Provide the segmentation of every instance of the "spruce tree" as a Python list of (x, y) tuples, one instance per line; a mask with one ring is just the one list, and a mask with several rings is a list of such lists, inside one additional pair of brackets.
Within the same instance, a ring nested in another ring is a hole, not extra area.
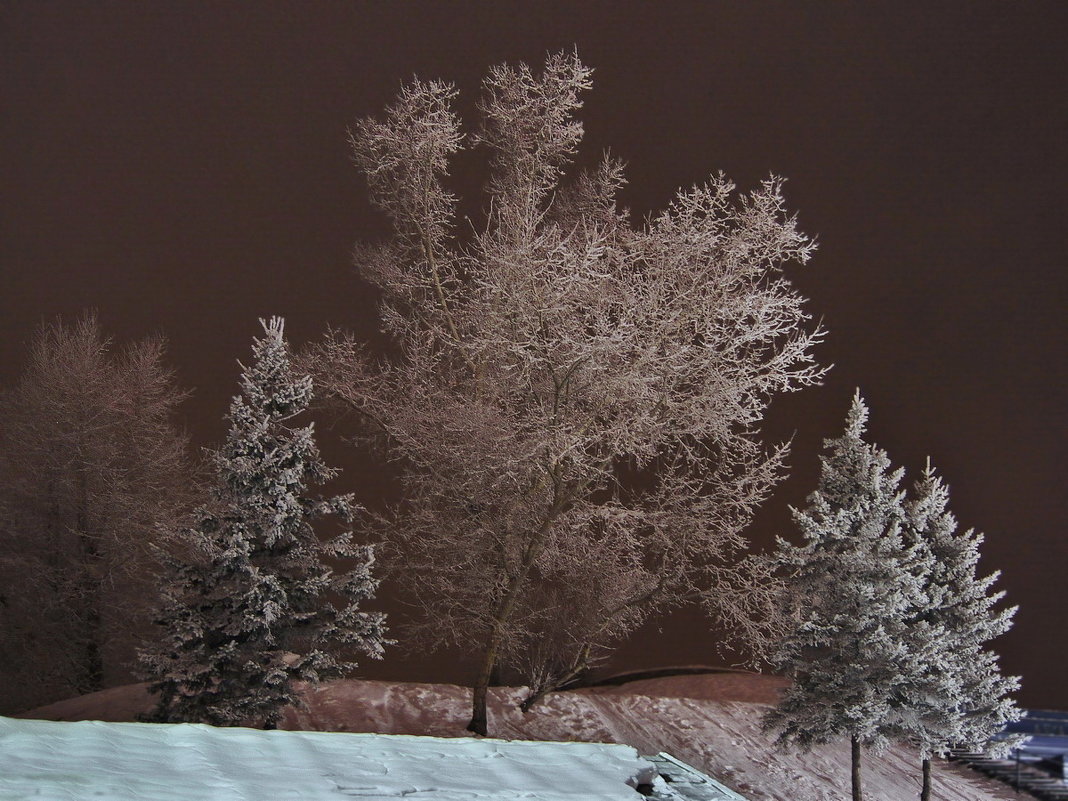
[[(1009, 630), (1016, 607), (994, 609), (1005, 593), (992, 591), (998, 572), (982, 578), (977, 573), (983, 534), (970, 530), (959, 532), (955, 516), (948, 510), (949, 490), (929, 465), (906, 506), (906, 537), (927, 555), (923, 563), (924, 606), (917, 610), (915, 625), (918, 637), (926, 626), (940, 634), (909, 686), (902, 722), (904, 737), (919, 749), (923, 765), (923, 801), (930, 797), (930, 757), (943, 756), (954, 746), (979, 751), (992, 749), (992, 739), (1007, 723), (1023, 717), (1010, 695), (1019, 685), (1019, 678), (1002, 676), (996, 654), (983, 645)], [(1012, 745), (1008, 740), (999, 743), (1002, 748)]]
[(915, 562), (920, 556), (904, 542), (901, 530), (904, 515), (901, 470), (892, 470), (886, 453), (863, 440), (868, 409), (857, 392), (848, 413), (845, 432), (836, 439), (826, 441), (817, 490), (809, 496), (807, 509), (791, 511), (805, 541), (798, 546), (779, 539), (777, 558), (788, 579), (789, 630), (773, 654), (773, 664), (794, 680), (777, 707), (765, 715), (765, 728), (778, 731), (778, 743), (808, 748), (844, 735), (851, 738), (853, 800), (861, 801), (860, 760), (862, 747), (880, 749), (888, 745), (903, 682), (916, 673), (915, 663), (924, 656), (915, 652), (907, 621), (921, 602), (922, 584)]
[[(195, 525), (184, 533), (191, 558), (187, 561), (170, 560), (174, 582), (164, 590), (165, 603), (157, 621), (166, 629), (163, 645), (141, 657), (159, 701), (150, 720), (275, 727), (286, 705), (299, 703), (297, 681), (313, 683), (345, 675), (357, 666), (350, 659), (354, 650), (379, 659), (386, 641), (383, 614), (358, 610), (362, 602), (373, 597), (377, 582), (371, 577), (372, 547), (353, 545), (350, 532), (323, 542), (312, 527), (312, 520), (333, 514), (348, 523), (356, 510), (351, 494), (326, 499), (306, 497), (307, 488), (329, 481), (338, 472), (325, 466), (313, 438), (313, 426), (293, 427), (291, 422), (307, 408), (312, 395), (311, 377), (293, 377), (281, 317), (262, 323), (266, 336), (255, 341), (253, 363), (241, 369), (240, 394), (233, 399), (229, 412), (230, 428), (224, 448), (212, 454), (217, 476), (212, 505), (198, 511)], [(335, 573), (330, 564), (351, 563), (349, 572)]]

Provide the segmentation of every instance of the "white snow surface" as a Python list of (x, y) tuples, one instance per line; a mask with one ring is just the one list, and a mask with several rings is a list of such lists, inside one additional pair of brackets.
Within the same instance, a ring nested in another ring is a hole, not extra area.
[(538, 801), (615, 801), (642, 796), (626, 785), (653, 779), (653, 767), (628, 746), (572, 742), (543, 742), (482, 739), (218, 728), (196, 724), (155, 724), (92, 722), (59, 722), (0, 718), (0, 799), (89, 799), (97, 796), (118, 801), (187, 801), (194, 799), (216, 799), (228, 801), (375, 799), (424, 799), (428, 801), (475, 801), (482, 799)]
[[(517, 740), (611, 742), (631, 745), (644, 755), (664, 751), (702, 770), (751, 801), (827, 801), (850, 798), (849, 742), (845, 740), (813, 749), (809, 754), (780, 751), (760, 729), (759, 718), (784, 682), (773, 677), (734, 673), (643, 680), (619, 687), (552, 694), (526, 716), (515, 707), (523, 696), (521, 689), (493, 688), (490, 692), (490, 730), (494, 736)], [(470, 713), (470, 690), (452, 685), (345, 680), (328, 684), (307, 695), (308, 709), (289, 712), (281, 725), (287, 729), (388, 733), (463, 738)], [(152, 705), (143, 685), (129, 685), (53, 704), (20, 716), (56, 720), (129, 720)], [(874, 801), (912, 801), (920, 795), (920, 763), (917, 754), (897, 746), (882, 754), (865, 754), (862, 766), (865, 797)], [(935, 761), (933, 798), (939, 801), (1019, 801), (1010, 788), (959, 765)], [(612, 798), (636, 797), (631, 789), (620, 784)], [(271, 780), (272, 792), (261, 799), (286, 798), (273, 791), (278, 785)], [(91, 798), (87, 796), (57, 795), (53, 798)], [(551, 785), (566, 790), (562, 781)], [(586, 798), (573, 793), (568, 799)], [(196, 798), (185, 793), (183, 801)]]

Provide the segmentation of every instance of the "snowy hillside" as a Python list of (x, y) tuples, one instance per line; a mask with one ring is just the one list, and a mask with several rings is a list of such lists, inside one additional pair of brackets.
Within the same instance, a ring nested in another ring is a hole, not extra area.
[[(640, 683), (641, 696), (621, 687), (555, 694), (526, 716), (515, 708), (522, 691), (503, 687), (492, 690), (491, 733), (501, 738), (626, 743), (645, 755), (665, 751), (696, 766), (753, 801), (825, 801), (849, 798), (849, 745), (845, 743), (819, 748), (807, 755), (783, 754), (774, 748), (758, 726), (763, 706), (749, 701), (772, 698), (779, 680), (731, 673), (647, 680)], [(309, 695), (309, 709), (289, 713), (283, 726), (290, 729), (391, 733), (461, 737), (470, 714), (468, 690), (457, 686), (346, 680), (330, 684)], [(143, 687), (137, 684), (62, 702), (25, 714), (30, 717), (58, 720), (129, 720), (150, 703)], [(868, 755), (863, 765), (866, 794), (873, 801), (912, 801), (919, 793), (919, 761), (902, 748), (878, 756)], [(934, 797), (940, 801), (1006, 801), (1016, 798), (1009, 788), (956, 765), (936, 764)]]

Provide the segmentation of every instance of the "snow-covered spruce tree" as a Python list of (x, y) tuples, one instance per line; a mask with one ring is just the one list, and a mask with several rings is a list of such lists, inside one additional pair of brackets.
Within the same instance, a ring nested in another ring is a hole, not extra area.
[(367, 178), (372, 198), (392, 221), (392, 237), (356, 253), (361, 274), (381, 288), (383, 327), (394, 343), (386, 359), (375, 359), (353, 338), (334, 332), (307, 361), (321, 389), (358, 413), (401, 466), (404, 501), (383, 523), (397, 565), (424, 614), (423, 644), (452, 644), (479, 654), (470, 730), (486, 733), (486, 690), (494, 667), (527, 665), (543, 691), (582, 671), (588, 656), (621, 639), (648, 616), (686, 599), (704, 598), (721, 625), (753, 634), (753, 610), (766, 586), (745, 561), (744, 527), (780, 476), (783, 449), (764, 450), (757, 431), (771, 396), (817, 382), (822, 372), (810, 359), (819, 329), (808, 330), (803, 300), (781, 273), (786, 263), (807, 261), (813, 246), (786, 213), (778, 179), (740, 196), (722, 175), (677, 196), (668, 208), (637, 227), (616, 204), (623, 168), (613, 160), (564, 178), (583, 134), (575, 115), (591, 73), (574, 55), (550, 56), (540, 76), (524, 65), (494, 67), (485, 81), (477, 143), (487, 152), (490, 170), (484, 214), (457, 227), (456, 200), (443, 183), (464, 138), (452, 109), (454, 88), (439, 82), (408, 84), (382, 119), (365, 119), (351, 133), (356, 162)]
[(853, 801), (862, 800), (860, 769), (861, 747), (884, 748), (895, 733), (905, 683), (929, 657), (916, 649), (924, 641), (910, 625), (923, 596), (921, 554), (907, 544), (902, 535), (904, 493), (898, 490), (903, 471), (892, 469), (886, 453), (863, 440), (868, 410), (858, 392), (852, 402), (842, 436), (825, 442), (818, 489), (809, 496), (807, 508), (792, 512), (805, 541), (798, 546), (779, 539), (777, 560), (787, 578), (787, 614), (791, 629), (773, 652), (772, 663), (793, 680), (777, 707), (764, 716), (765, 729), (778, 731), (777, 742), (807, 748), (845, 735), (851, 739)]
[[(925, 553), (922, 576), (924, 589), (923, 605), (917, 610), (915, 622), (918, 633), (927, 627), (940, 632), (926, 663), (915, 666), (921, 671), (906, 685), (907, 702), (902, 706), (901, 735), (920, 750), (923, 770), (922, 801), (929, 799), (931, 756), (943, 756), (953, 747), (977, 751), (992, 749), (992, 739), (1008, 723), (1022, 717), (1010, 694), (1019, 687), (1019, 678), (1002, 676), (996, 654), (983, 645), (1009, 630), (1016, 607), (994, 609), (1005, 593), (992, 591), (998, 572), (982, 578), (977, 573), (983, 534), (970, 530), (959, 532), (955, 516), (948, 510), (949, 490), (929, 465), (920, 481), (916, 483), (906, 508), (905, 538)], [(1007, 739), (997, 744), (1003, 749), (1013, 745)]]
[[(379, 659), (385, 643), (383, 614), (358, 610), (361, 603), (373, 597), (377, 582), (371, 577), (372, 547), (353, 545), (351, 532), (322, 542), (310, 523), (317, 518), (333, 514), (350, 523), (355, 509), (350, 495), (324, 499), (306, 498), (307, 486), (323, 484), (337, 473), (324, 464), (313, 438), (313, 425), (293, 428), (290, 421), (306, 409), (313, 393), (311, 377), (293, 377), (281, 318), (262, 322), (266, 336), (255, 341), (253, 365), (241, 368), (241, 394), (233, 399), (229, 414), (231, 425), (224, 449), (213, 454), (217, 477), (212, 504), (198, 513), (196, 525), (184, 532), (190, 552), (199, 556), (187, 562), (170, 561), (174, 572), (158, 622), (165, 630), (161, 647), (142, 653), (144, 668), (159, 699), (151, 720), (274, 727), (286, 706), (300, 702), (295, 681), (314, 683), (344, 675), (357, 666), (349, 659), (354, 650)], [(335, 574), (330, 564), (351, 563), (351, 571)]]

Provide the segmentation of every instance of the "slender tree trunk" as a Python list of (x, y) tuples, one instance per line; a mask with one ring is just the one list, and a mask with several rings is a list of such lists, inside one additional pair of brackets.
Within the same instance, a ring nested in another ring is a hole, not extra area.
[(488, 686), (496, 661), (497, 652), (499, 645), (499, 637), (493, 636), (484, 655), (482, 664), (472, 689), (472, 717), (466, 728), (470, 731), (481, 736), (488, 736), (488, 717), (487, 706)]
[(860, 765), (861, 751), (861, 745), (858, 737), (855, 733), (851, 739), (851, 769), (852, 791), (852, 801), (863, 801), (863, 797), (861, 783), (861, 769)]
[(84, 654), (85, 660), (85, 683), (84, 688), (80, 688), (85, 693), (95, 692), (104, 688), (104, 667), (101, 649), (102, 629), (102, 621), (99, 606), (98, 593), (95, 587), (90, 587), (89, 591), (93, 596), (87, 605), (86, 614), (86, 637)]
[(83, 594), (85, 628), (84, 667), (85, 682), (79, 689), (84, 693), (99, 691), (104, 687), (104, 670), (102, 650), (103, 630), (101, 583), (96, 574), (100, 567), (101, 554), (90, 528), (90, 519), (88, 509), (88, 496), (87, 479), (83, 471), (80, 476), (80, 497), (76, 517), (77, 532), (82, 545), (84, 587)]
[(506, 595), (495, 617), (492, 630), (485, 649), (483, 661), (472, 690), (472, 717), (467, 726), (467, 730), (482, 736), (488, 736), (487, 696), (490, 679), (496, 666), (498, 654), (505, 627), (513, 612), (521, 589), (540, 551), (546, 534), (555, 519), (565, 509), (565, 504), (561, 502), (559, 492), (555, 490), (553, 503), (535, 535), (527, 546), (518, 574), (513, 577)]
[(931, 761), (930, 757), (925, 757), (922, 762), (922, 787), (920, 797), (921, 801), (929, 801), (931, 792)]
[(520, 586), (521, 580), (517, 578), (513, 582), (506, 597), (497, 613), (484, 653), (483, 660), (472, 689), (472, 717), (466, 728), (470, 731), (481, 736), (488, 736), (488, 725), (487, 702), (488, 687), (496, 666), (499, 649), (504, 633), (504, 628), (513, 610)]

